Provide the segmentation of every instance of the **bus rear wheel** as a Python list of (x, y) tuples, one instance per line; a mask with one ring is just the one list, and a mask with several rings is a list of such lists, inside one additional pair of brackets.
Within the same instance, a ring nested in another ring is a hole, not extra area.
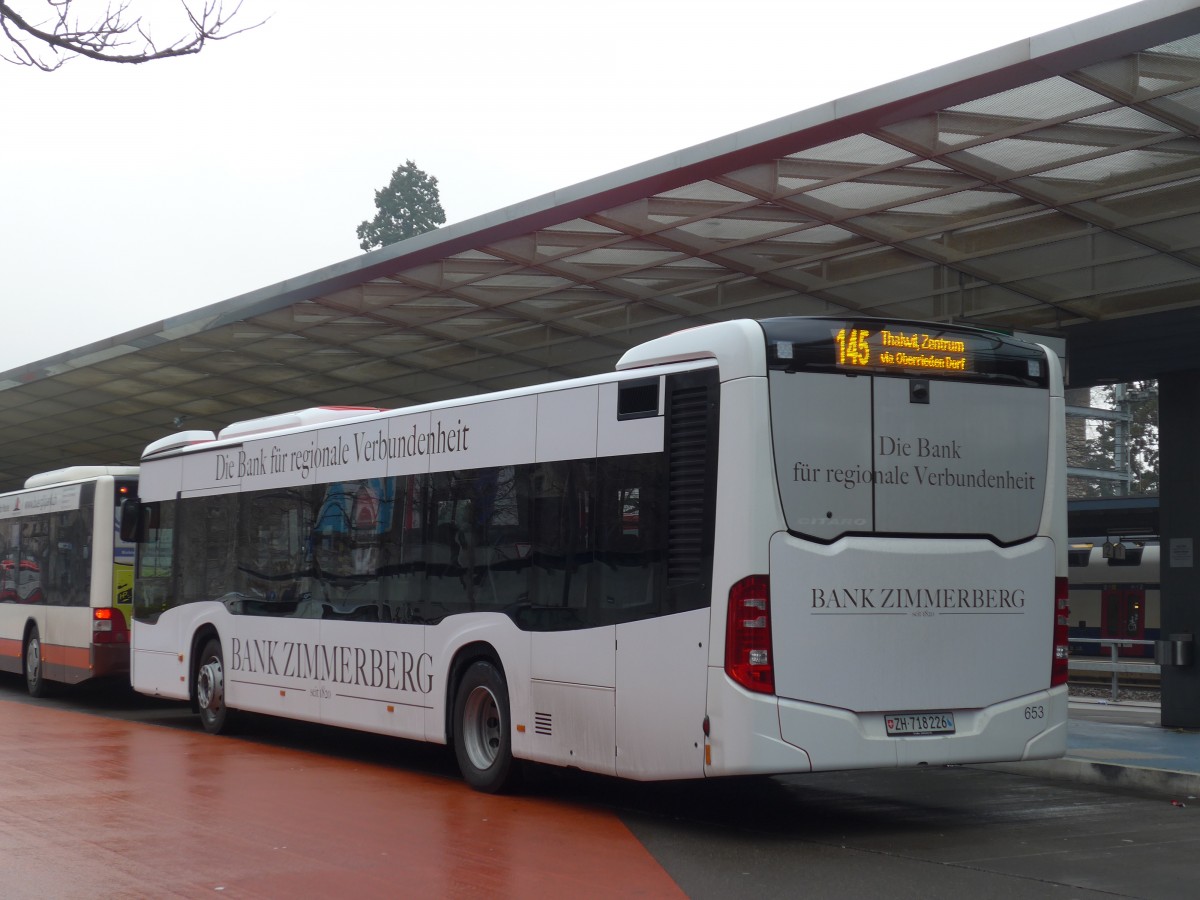
[(231, 714), (226, 704), (225, 695), (223, 656), (220, 641), (212, 637), (203, 645), (195, 677), (195, 689), (197, 705), (204, 730), (212, 734), (219, 734), (229, 730), (231, 723)]
[(24, 673), (28, 695), (37, 698), (45, 696), (48, 691), (48, 685), (44, 673), (39, 630), (35, 624), (30, 630), (26, 638), (24, 649)]
[(491, 662), (477, 661), (468, 668), (458, 688), (454, 705), (455, 751), (458, 764), (465, 781), (473, 788), (488, 793), (500, 793), (514, 788), (519, 780), (520, 768), (512, 756), (509, 702), (507, 687), (503, 676)]

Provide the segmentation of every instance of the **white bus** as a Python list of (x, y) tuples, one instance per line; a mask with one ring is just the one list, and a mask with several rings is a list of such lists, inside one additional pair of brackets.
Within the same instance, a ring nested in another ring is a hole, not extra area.
[(1067, 636), (1063, 396), (1059, 360), (1044, 348), (978, 330), (901, 321), (783, 318), (706, 325), (650, 341), (625, 353), (613, 374), (389, 411), (318, 408), (167, 437), (147, 447), (142, 460), (140, 504), (125, 520), (141, 529), (133, 629), (132, 684), (145, 694), (192, 701), (208, 731), (220, 732), (239, 709), (453, 745), (466, 781), (484, 791), (505, 789), (525, 759), (641, 780), (1047, 758), (1065, 751)]
[(23, 674), (29, 694), (42, 697), (51, 681), (73, 684), (92, 678), (123, 675), (128, 672), (133, 588), (134, 545), (122, 540), (117, 532), (119, 504), (126, 498), (136, 496), (138, 468), (111, 466), (75, 466), (28, 477), (23, 490), (0, 495), (0, 670)]

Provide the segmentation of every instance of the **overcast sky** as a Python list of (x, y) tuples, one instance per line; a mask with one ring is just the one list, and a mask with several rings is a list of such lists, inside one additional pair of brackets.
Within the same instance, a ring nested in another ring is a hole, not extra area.
[[(457, 222), (655, 157), (1114, 9), (1127, 0), (1008, 0), (1002, 3), (964, 3), (947, 0), (864, 0), (821, 3), (811, 0), (612, 0), (598, 5), (545, 0), (406, 2), (390, 0), (245, 0), (241, 17), (247, 24), (270, 16), (263, 26), (186, 58), (128, 67), (76, 59), (52, 74), (0, 63), (0, 308), (0, 372), (358, 256), (355, 227), (375, 213), (373, 194), (407, 158), (437, 178), (448, 222)], [(162, 0), (134, 0), (151, 22)]]

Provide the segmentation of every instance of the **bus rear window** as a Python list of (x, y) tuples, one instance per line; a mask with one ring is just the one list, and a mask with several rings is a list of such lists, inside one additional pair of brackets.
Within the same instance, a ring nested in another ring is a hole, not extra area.
[(1043, 350), (1024, 343), (981, 337), (969, 331), (942, 330), (942, 346), (970, 349), (972, 355), (989, 346), (989, 357), (973, 356), (969, 371), (945, 378), (923, 371), (918, 374), (872, 364), (879, 346), (871, 342), (855, 350), (869, 363), (850, 372), (832, 360), (845, 322), (824, 319), (804, 342), (800, 333), (813, 323), (791, 321), (777, 331), (768, 353), (785, 355), (768, 370), (776, 475), (789, 531), (812, 539), (832, 541), (845, 534), (978, 535), (1009, 545), (1038, 534), (1042, 523), (1051, 412), (1049, 390), (1035, 389), (1050, 367)]

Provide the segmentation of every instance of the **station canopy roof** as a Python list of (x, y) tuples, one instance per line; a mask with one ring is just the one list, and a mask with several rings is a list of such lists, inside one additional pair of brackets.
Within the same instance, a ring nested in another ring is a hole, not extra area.
[(1149, 0), (1074, 25), (706, 143), (42, 361), (0, 374), (0, 489), (18, 487), (30, 473), (80, 463), (136, 463), (145, 445), (180, 428), (217, 430), (233, 421), (316, 405), (400, 406), (610, 370), (624, 348), (682, 327), (728, 318), (843, 313), (950, 321), (1066, 337), (1073, 385), (1143, 378), (1200, 366), (1200, 111), (1200, 0)]

